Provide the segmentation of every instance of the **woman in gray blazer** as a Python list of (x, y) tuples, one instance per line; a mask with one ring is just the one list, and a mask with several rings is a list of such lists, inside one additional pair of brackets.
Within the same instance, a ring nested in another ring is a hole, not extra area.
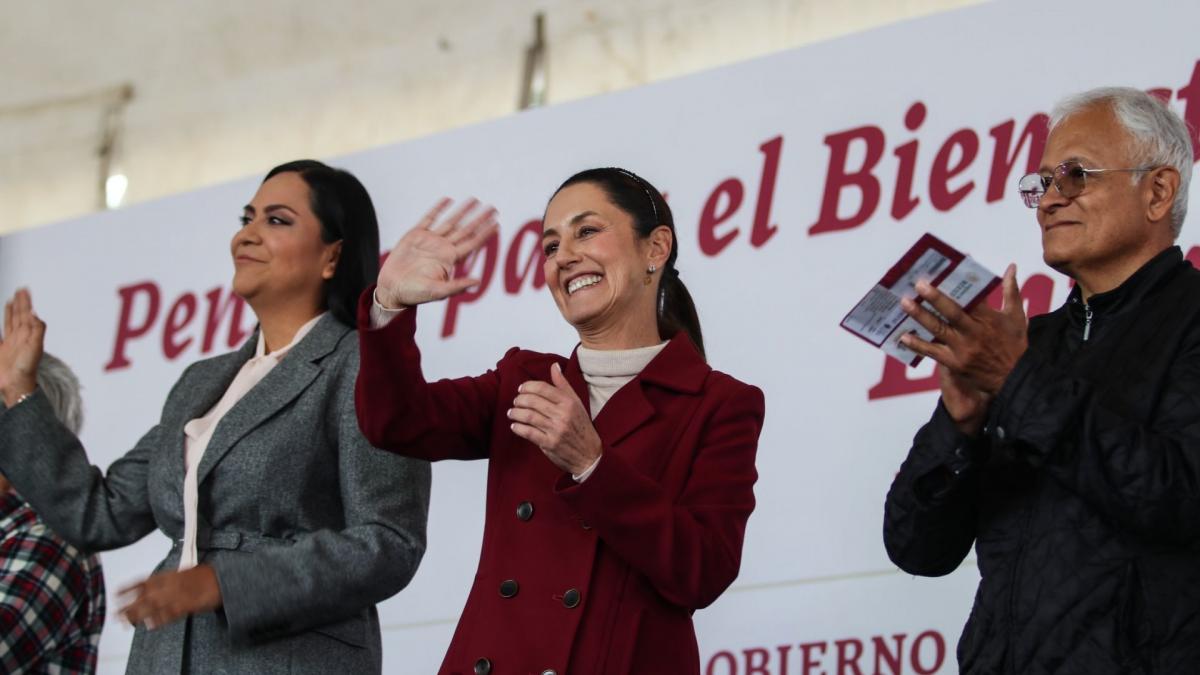
[(356, 299), (378, 273), (379, 236), (374, 210), (367, 192), (351, 174), (308, 159), (272, 169), (244, 211), (241, 228), (230, 243), (235, 267), (233, 290), (247, 301), (259, 318), (259, 330), (236, 352), (195, 363), (185, 371), (167, 397), (159, 423), (104, 474), (90, 465), (78, 439), (58, 421), (34, 380), (45, 330), (25, 289), (7, 303), (0, 352), (0, 470), (58, 534), (85, 551), (102, 551), (129, 545), (159, 528), (174, 544), (150, 578), (128, 589), (123, 615), (136, 627), (127, 673), (247, 673), (380, 673), (380, 629), (375, 604), (400, 591), (412, 577), (424, 552), (430, 476), (428, 464), (371, 448), (357, 427), (353, 388), (359, 365), (358, 341), (353, 330)]

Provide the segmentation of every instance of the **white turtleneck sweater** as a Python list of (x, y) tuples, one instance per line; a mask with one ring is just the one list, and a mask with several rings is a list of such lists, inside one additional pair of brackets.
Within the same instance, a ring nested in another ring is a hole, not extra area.
[[(652, 346), (623, 350), (596, 350), (579, 346), (576, 353), (584, 379), (588, 388), (590, 413), (593, 421), (612, 395), (636, 376), (660, 353), (668, 342)], [(371, 313), (371, 327), (376, 329), (386, 325), (404, 309), (394, 310), (384, 307), (375, 300)], [(579, 474), (571, 474), (577, 482), (584, 482), (601, 460), (597, 458), (592, 465)]]
[(652, 359), (660, 353), (667, 343), (665, 342), (653, 346), (622, 350), (596, 350), (579, 346), (576, 353), (584, 379), (588, 386), (591, 418), (594, 420), (612, 395), (641, 372)]
[[(612, 395), (636, 376), (660, 353), (667, 343), (663, 342), (652, 346), (622, 350), (595, 350), (579, 346), (576, 353), (584, 379), (588, 386), (591, 419), (595, 419)], [(579, 474), (571, 474), (574, 480), (581, 483), (589, 477), (601, 460), (599, 456), (589, 467)]]

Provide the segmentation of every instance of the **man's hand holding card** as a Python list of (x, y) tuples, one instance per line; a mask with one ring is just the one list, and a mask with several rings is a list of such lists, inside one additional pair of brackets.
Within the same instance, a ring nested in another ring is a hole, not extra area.
[[(842, 326), (908, 365), (916, 365), (923, 356), (937, 360), (943, 403), (964, 434), (974, 435), (982, 428), (991, 399), (997, 394), (1027, 346), (1027, 320), (1016, 279), (1015, 265), (1009, 265), (1002, 280), (970, 258), (929, 234), (922, 237), (844, 319)], [(1003, 287), (1003, 301), (999, 312), (982, 301), (999, 282)]]
[(936, 314), (910, 298), (903, 298), (901, 305), (905, 313), (932, 334), (933, 342), (910, 333), (901, 337), (901, 343), (912, 351), (937, 361), (944, 404), (963, 432), (973, 435), (982, 427), (990, 399), (997, 394), (1027, 347), (1027, 319), (1016, 279), (1016, 266), (1009, 264), (1002, 281), (1002, 308), (998, 311), (981, 302), (968, 312), (928, 282), (922, 281), (916, 284), (917, 295), (936, 310)]

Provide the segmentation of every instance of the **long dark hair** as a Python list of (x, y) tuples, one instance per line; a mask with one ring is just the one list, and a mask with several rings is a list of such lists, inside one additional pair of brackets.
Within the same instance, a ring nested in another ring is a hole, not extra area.
[(676, 266), (678, 251), (678, 240), (671, 210), (660, 192), (646, 180), (628, 170), (612, 167), (583, 170), (570, 177), (560, 185), (555, 194), (569, 186), (584, 183), (595, 185), (604, 191), (610, 202), (632, 217), (634, 230), (640, 238), (647, 239), (658, 226), (667, 226), (672, 234), (672, 247), (662, 273), (658, 289), (657, 315), (658, 331), (661, 336), (668, 338), (682, 330), (686, 333), (703, 357), (705, 353), (701, 327), (693, 299), (679, 276)]
[(320, 223), (322, 241), (328, 244), (341, 240), (342, 247), (333, 277), (325, 282), (325, 301), (327, 309), (342, 323), (351, 326), (356, 326), (356, 308), (359, 297), (367, 287), (376, 280), (379, 271), (380, 239), (377, 219), (371, 198), (361, 182), (350, 173), (315, 160), (305, 159), (282, 164), (269, 171), (263, 182), (281, 173), (295, 172), (306, 182), (310, 191), (310, 207)]

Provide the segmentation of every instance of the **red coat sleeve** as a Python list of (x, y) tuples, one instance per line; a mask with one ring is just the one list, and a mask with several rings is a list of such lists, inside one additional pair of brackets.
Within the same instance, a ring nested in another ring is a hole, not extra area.
[(374, 286), (361, 296), (358, 311), (358, 332), (361, 358), (355, 391), (356, 415), (363, 434), (372, 445), (400, 454), (432, 461), (447, 459), (479, 459), (488, 457), (499, 379), (494, 369), (480, 376), (426, 382), (421, 369), (420, 352), (415, 342), (416, 308), (407, 309), (385, 326), (374, 330), (370, 326), (370, 311)]
[(676, 498), (616, 454), (606, 453), (586, 481), (577, 485), (567, 474), (558, 483), (555, 491), (591, 525), (609, 547), (635, 569), (642, 573), (666, 600), (692, 610), (706, 607), (718, 598), (738, 575), (746, 523), (755, 505), (753, 486), (756, 481), (755, 455), (764, 417), (764, 399), (760, 389), (738, 383), (738, 389), (728, 391), (702, 429), (684, 491)]

